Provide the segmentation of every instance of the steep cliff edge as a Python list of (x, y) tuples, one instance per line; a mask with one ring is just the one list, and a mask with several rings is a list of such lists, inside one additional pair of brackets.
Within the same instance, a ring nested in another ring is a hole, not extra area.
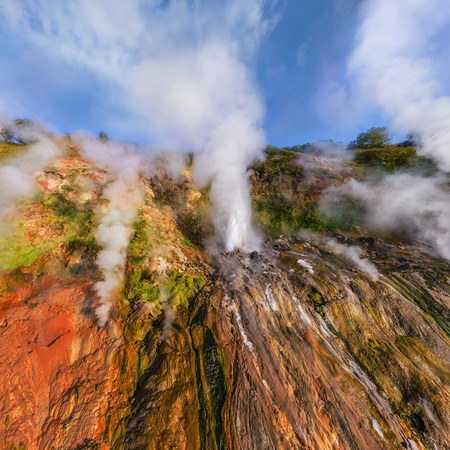
[[(337, 233), (335, 247), (357, 245), (380, 274), (368, 273), (318, 235), (279, 237), (287, 226), (305, 225), (319, 233), (324, 226), (311, 207), (323, 188), (318, 180), (306, 180), (301, 169), (282, 160), (256, 166), (253, 177), (253, 196), (261, 226), (271, 236), (260, 251), (246, 255), (239, 252), (208, 255), (203, 246), (211, 232), (208, 219), (208, 194), (193, 187), (188, 170), (175, 182), (158, 170), (152, 178), (139, 180), (146, 199), (133, 226), (133, 237), (127, 251), (124, 283), (115, 300), (110, 320), (104, 328), (98, 327), (94, 311), (98, 301), (93, 285), (102, 277), (95, 260), (99, 247), (95, 240), (97, 206), (106, 203), (102, 195), (109, 182), (107, 173), (81, 158), (69, 140), (62, 155), (37, 178), (43, 192), (9, 215), (11, 232), (2, 236), (0, 296), (0, 419), (0, 448), (42, 449), (123, 448), (136, 449), (199, 449), (352, 448), (357, 449), (448, 448), (450, 429), (450, 346), (450, 281), (448, 264), (417, 248), (404, 243), (353, 231)], [(347, 174), (337, 171), (331, 182), (340, 182)], [(270, 190), (276, 190), (279, 202), (270, 204)]]

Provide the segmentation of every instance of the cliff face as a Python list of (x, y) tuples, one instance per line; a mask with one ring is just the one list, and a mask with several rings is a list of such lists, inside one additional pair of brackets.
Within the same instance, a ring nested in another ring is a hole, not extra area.
[[(94, 310), (98, 301), (93, 286), (102, 277), (94, 260), (99, 250), (93, 235), (98, 224), (94, 212), (108, 183), (107, 174), (81, 159), (70, 145), (66, 153), (38, 178), (44, 193), (9, 216), (13, 231), (2, 240), (0, 296), (0, 448), (42, 449), (121, 448), (132, 449), (272, 449), (276, 448), (359, 449), (446, 448), (450, 446), (450, 355), (449, 338), (450, 278), (447, 264), (414, 247), (397, 242), (349, 233), (338, 236), (339, 246), (357, 245), (379, 272), (378, 279), (318, 236), (275, 237), (281, 225), (306, 218), (311, 224), (310, 206), (322, 188), (318, 179), (307, 183), (301, 170), (259, 165), (253, 177), (253, 193), (262, 225), (271, 235), (260, 252), (247, 255), (237, 252), (208, 256), (202, 246), (208, 236), (207, 194), (192, 187), (188, 173), (176, 183), (160, 173), (140, 184), (145, 196), (127, 253), (124, 283), (115, 300), (112, 316), (104, 328), (97, 327)], [(291, 206), (297, 196), (301, 200), (288, 217), (266, 203), (270, 187), (278, 186), (280, 200)], [(336, 173), (334, 183), (346, 174)]]
[[(415, 260), (420, 256), (433, 266), (433, 271), (404, 268), (406, 250), (386, 261), (388, 248), (374, 249), (374, 260), (381, 257), (386, 271), (377, 283), (359, 274), (340, 260), (319, 248), (305, 243), (283, 245), (283, 251), (266, 250), (263, 255), (244, 256), (237, 254), (220, 256), (218, 272), (199, 297), (187, 328), (175, 330), (160, 350), (160, 356), (144, 377), (136, 395), (127, 429), (127, 448), (144, 448), (147, 442), (158, 442), (157, 448), (170, 448), (168, 442), (188, 448), (368, 448), (445, 448), (448, 444), (449, 358), (448, 335), (438, 310), (444, 311), (448, 305), (448, 286), (443, 290), (429, 285), (430, 278), (448, 284), (446, 265), (413, 252), (408, 255)], [(304, 269), (298, 261), (307, 261), (313, 269)], [(195, 424), (185, 422), (195, 410)], [(169, 386), (161, 386), (161, 379), (171, 379)], [(190, 440), (179, 439), (189, 429)], [(166, 423), (160, 423), (161, 411)]]

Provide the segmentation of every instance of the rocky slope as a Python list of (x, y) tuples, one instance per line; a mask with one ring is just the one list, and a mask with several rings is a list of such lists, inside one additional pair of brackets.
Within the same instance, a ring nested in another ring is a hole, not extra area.
[[(128, 247), (124, 283), (114, 302), (112, 317), (104, 328), (99, 328), (94, 312), (98, 299), (93, 286), (102, 277), (95, 260), (100, 248), (95, 239), (98, 205), (105, 204), (103, 193), (109, 182), (107, 171), (81, 158), (75, 146), (66, 139), (61, 156), (36, 177), (41, 192), (12, 211), (3, 219), (8, 225), (0, 243), (0, 380), (0, 448), (53, 449), (281, 449), (403, 449), (450, 449), (450, 322), (450, 267), (424, 250), (385, 236), (370, 237), (362, 230), (327, 226), (313, 209), (325, 184), (345, 181), (350, 167), (321, 166), (313, 156), (302, 157), (298, 166), (295, 154), (276, 154), (253, 169), (252, 188), (258, 221), (268, 237), (262, 250), (248, 255), (237, 252), (208, 255), (204, 247), (211, 235), (208, 214), (208, 193), (194, 188), (187, 168), (181, 178), (172, 182), (160, 168), (153, 177), (140, 179), (145, 198)], [(376, 275), (340, 250), (357, 246), (378, 271)], [(301, 226), (321, 234), (295, 234)], [(328, 241), (331, 232), (336, 234), (333, 246)]]

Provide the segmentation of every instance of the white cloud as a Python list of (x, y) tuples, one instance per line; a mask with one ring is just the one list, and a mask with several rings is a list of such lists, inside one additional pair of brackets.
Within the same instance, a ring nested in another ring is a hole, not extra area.
[(412, 132), (416, 133), (421, 139), (423, 145), (422, 152), (435, 158), (446, 170), (450, 170), (450, 98), (447, 94), (449, 88), (447, 74), (442, 74), (440, 57), (445, 54), (447, 41), (441, 38), (450, 24), (450, 3), (445, 0), (401, 0), (394, 2), (387, 0), (369, 0), (364, 3), (357, 38), (357, 42), (349, 63), (349, 72), (354, 78), (363, 97), (376, 104), (392, 122), (395, 131), (406, 134)]
[(61, 2), (25, 0), (19, 4), (12, 0), (6, 0), (3, 16), (11, 31), (33, 47), (57, 61), (65, 61), (78, 67), (84, 67), (100, 78), (108, 88), (106, 94), (129, 113), (125, 127), (148, 129), (147, 135), (155, 143), (168, 147), (197, 151), (200, 155), (196, 170), (196, 180), (212, 182), (217, 228), (227, 249), (254, 246), (254, 234), (251, 229), (250, 206), (246, 168), (259, 155), (265, 141), (262, 126), (264, 111), (261, 98), (254, 84), (249, 64), (262, 38), (277, 22), (276, 3), (267, 0), (193, 1), (176, 0), (143, 2), (138, 0), (124, 2), (103, 0), (94, 2), (86, 0)]

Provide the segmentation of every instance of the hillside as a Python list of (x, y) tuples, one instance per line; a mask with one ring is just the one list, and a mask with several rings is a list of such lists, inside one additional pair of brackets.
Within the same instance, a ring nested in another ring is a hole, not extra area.
[[(3, 218), (0, 242), (0, 400), (0, 443), (4, 449), (311, 449), (421, 449), (450, 447), (450, 283), (448, 262), (406, 234), (368, 230), (361, 218), (361, 207), (348, 199), (326, 217), (318, 208), (325, 191), (351, 179), (367, 179), (373, 162), (367, 150), (348, 160), (331, 159), (318, 154), (271, 148), (266, 159), (251, 167), (250, 182), (256, 227), (264, 238), (261, 249), (248, 254), (240, 251), (223, 252), (211, 250), (214, 232), (209, 189), (198, 190), (192, 180), (190, 159), (178, 176), (170, 176), (170, 162), (161, 157), (151, 161), (152, 171), (138, 177), (117, 206), (122, 212), (138, 190), (137, 211), (122, 228), (129, 229), (130, 241), (124, 248), (123, 273), (118, 273), (119, 264), (109, 268), (119, 281), (105, 326), (99, 326), (99, 286), (108, 270), (99, 266), (99, 254), (104, 249), (98, 230), (111, 210), (112, 188), (120, 181), (114, 171), (85, 157), (71, 137), (51, 138), (60, 153), (43, 169), (29, 171), (37, 185), (32, 194), (19, 196)], [(31, 150), (32, 145), (1, 144), (0, 163), (4, 168)], [(374, 165), (386, 171), (418, 163), (409, 157)]]

